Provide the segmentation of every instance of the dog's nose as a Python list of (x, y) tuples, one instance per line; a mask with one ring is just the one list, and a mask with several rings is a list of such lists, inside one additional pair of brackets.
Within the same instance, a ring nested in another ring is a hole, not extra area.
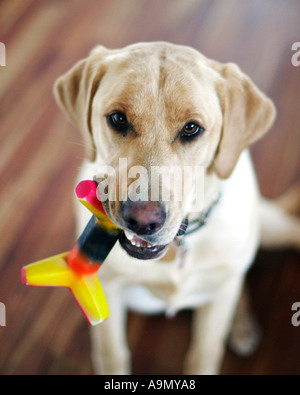
[(151, 235), (159, 231), (163, 226), (166, 220), (167, 216), (166, 210), (164, 206), (158, 202), (136, 202), (128, 201), (123, 204), (122, 209), (122, 217), (128, 229), (138, 235)]

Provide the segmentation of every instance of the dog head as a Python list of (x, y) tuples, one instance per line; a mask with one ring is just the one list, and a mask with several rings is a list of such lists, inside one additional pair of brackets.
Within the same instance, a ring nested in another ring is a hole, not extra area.
[[(88, 158), (95, 163), (95, 177), (101, 186), (105, 176), (107, 184), (106, 189), (113, 184), (113, 193), (108, 193), (104, 205), (108, 215), (119, 226), (125, 230), (120, 242), (130, 255), (142, 259), (151, 259), (161, 256), (166, 247), (175, 237), (185, 217), (192, 209), (195, 199), (195, 183), (228, 178), (232, 172), (242, 151), (265, 134), (274, 120), (275, 110), (272, 103), (235, 64), (222, 64), (209, 59), (190, 47), (159, 42), (135, 44), (122, 49), (109, 50), (101, 46), (95, 48), (87, 58), (80, 61), (70, 70), (56, 81), (54, 91), (59, 106), (82, 132)], [(159, 176), (170, 168), (169, 182), (162, 182)], [(183, 189), (183, 184), (193, 174), (193, 181), (187, 189)], [(154, 178), (156, 183), (155, 199), (153, 199), (153, 188)], [(100, 193), (101, 200), (107, 191), (103, 187)], [(204, 199), (201, 206), (197, 211), (203, 210)]]

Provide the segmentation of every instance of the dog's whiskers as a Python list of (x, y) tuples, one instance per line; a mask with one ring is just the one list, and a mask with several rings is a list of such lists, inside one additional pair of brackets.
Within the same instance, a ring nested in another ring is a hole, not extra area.
[(68, 143), (80, 146), (86, 149), (91, 150), (96, 153), (97, 152), (95, 148), (93, 147), (89, 147), (85, 144), (84, 143), (70, 140), (68, 140)]

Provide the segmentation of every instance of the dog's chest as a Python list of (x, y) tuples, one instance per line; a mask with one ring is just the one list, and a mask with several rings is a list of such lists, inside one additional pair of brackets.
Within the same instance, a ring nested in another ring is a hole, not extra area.
[[(118, 257), (123, 263), (121, 267), (115, 259), (105, 264), (106, 269), (111, 268), (114, 272), (109, 275), (111, 282), (113, 277), (115, 281), (118, 277), (123, 282), (125, 291), (123, 298), (130, 307), (135, 310), (148, 313), (161, 311), (165, 311), (171, 315), (177, 311), (184, 308), (196, 307), (210, 300), (224, 279), (226, 272), (225, 268), (212, 269), (209, 264), (204, 263), (198, 264), (195, 268), (193, 257), (188, 254), (183, 262), (178, 253), (174, 260), (154, 261), (155, 262), (133, 260), (125, 256), (121, 250), (122, 258)], [(103, 277), (105, 282), (105, 272)]]
[(168, 274), (164, 270), (156, 272), (155, 276), (151, 277), (142, 273), (136, 272), (136, 281), (127, 288), (126, 295), (127, 304), (133, 309), (142, 312), (150, 312), (166, 311), (168, 315), (174, 315), (179, 309), (190, 308), (194, 308), (203, 304), (211, 299), (222, 280), (223, 276), (210, 275), (206, 270), (200, 270), (191, 272), (183, 267), (175, 269), (173, 267)]

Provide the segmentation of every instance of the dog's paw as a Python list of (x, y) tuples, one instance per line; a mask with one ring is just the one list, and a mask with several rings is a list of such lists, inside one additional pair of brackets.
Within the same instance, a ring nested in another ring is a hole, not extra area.
[(233, 352), (239, 356), (248, 356), (254, 353), (257, 349), (260, 343), (260, 341), (262, 336), (261, 329), (256, 321), (253, 317), (249, 317), (242, 322), (236, 323), (232, 328), (231, 333), (229, 337), (228, 343), (229, 347)]
[(130, 375), (131, 371), (130, 367), (131, 365), (128, 360), (125, 361), (121, 361), (121, 359), (113, 361), (108, 362), (107, 360), (103, 360), (97, 356), (99, 355), (95, 356), (92, 355), (92, 360), (93, 370), (95, 375)]
[(219, 375), (220, 371), (219, 363), (220, 357), (214, 358), (214, 351), (217, 351), (212, 349), (211, 358), (203, 359), (201, 355), (196, 351), (192, 349), (187, 355), (184, 361), (183, 368), (183, 375)]

